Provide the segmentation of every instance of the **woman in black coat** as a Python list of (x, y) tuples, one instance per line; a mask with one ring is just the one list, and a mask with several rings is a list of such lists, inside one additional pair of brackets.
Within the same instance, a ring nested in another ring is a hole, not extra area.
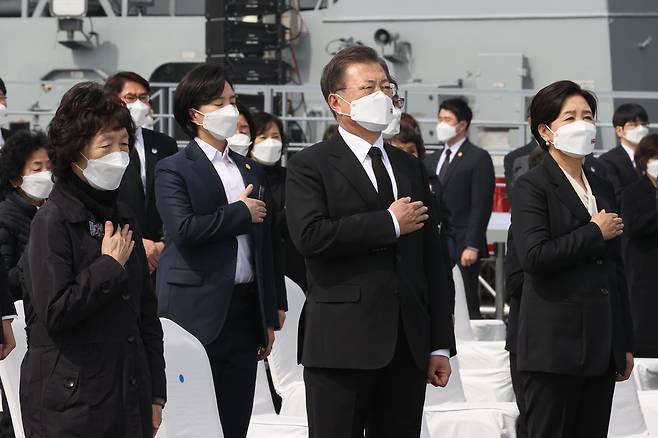
[(625, 250), (625, 263), (635, 339), (635, 352), (637, 357), (658, 357), (658, 321), (655, 310), (658, 306), (658, 289), (655, 272), (658, 260), (658, 193), (657, 189), (658, 167), (658, 135), (653, 134), (646, 137), (640, 142), (635, 153), (636, 168), (645, 175), (630, 185), (622, 192), (621, 205), (622, 216), (626, 227), (625, 232), (626, 245)]
[(545, 87), (532, 100), (530, 112), (532, 134), (545, 151), (543, 162), (519, 178), (515, 184), (511, 229), (515, 252), (523, 272), (517, 339), (517, 367), (522, 376), (525, 419), (528, 435), (534, 438), (552, 438), (571, 437), (606, 438), (615, 383), (629, 378), (633, 367), (633, 343), (627, 291), (620, 250), (620, 237), (623, 232), (623, 222), (616, 213), (614, 192), (609, 183), (583, 166), (583, 159), (594, 149), (595, 135), (596, 97), (571, 81), (560, 81)]
[(30, 225), (38, 207), (42, 206), (45, 200), (49, 195), (53, 185), (47, 149), (47, 139), (44, 133), (32, 133), (28, 131), (20, 131), (11, 137), (0, 151), (0, 188), (5, 194), (5, 198), (0, 204), (0, 254), (8, 276), (8, 284), (10, 297), (16, 300), (22, 299), (22, 292), (17, 264), (28, 242)]
[(166, 395), (163, 349), (163, 333), (156, 311), (156, 297), (151, 289), (147, 263), (140, 233), (133, 216), (122, 204), (117, 204), (117, 189), (129, 160), (129, 149), (133, 146), (135, 128), (129, 112), (118, 98), (105, 93), (99, 84), (85, 82), (75, 86), (66, 93), (49, 127), (50, 153), (56, 182), (48, 201), (35, 215), (24, 260), (25, 306), (28, 340), (28, 350), (22, 365), (20, 391), (22, 415), (27, 438), (81, 438), (152, 437), (159, 426)]

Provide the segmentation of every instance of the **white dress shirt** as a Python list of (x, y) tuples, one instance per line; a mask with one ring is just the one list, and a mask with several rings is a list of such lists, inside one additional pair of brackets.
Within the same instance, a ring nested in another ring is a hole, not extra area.
[(581, 170), (582, 174), (581, 176), (586, 188), (584, 188), (561, 167), (560, 168), (563, 172), (572, 186), (574, 190), (585, 207), (591, 216), (595, 215), (598, 212), (596, 199), (592, 191), (584, 172)]
[(445, 152), (449, 149), (451, 151), (449, 165), (453, 161), (457, 154), (460, 148), (466, 140), (466, 137), (465, 137), (448, 148), (447, 143), (444, 149), (441, 154), (435, 173), (438, 175), (441, 168), (445, 160), (446, 156)]
[[(363, 167), (375, 189), (378, 190), (376, 178), (372, 165), (372, 161), (368, 153), (371, 147), (378, 147), (382, 152), (382, 161), (391, 181), (394, 197), (396, 200), (398, 197), (398, 193), (396, 181), (394, 173), (386, 152), (383, 146), (383, 138), (381, 135), (372, 145), (365, 140), (355, 135), (350, 133), (341, 127), (338, 128), (339, 133), (349, 148), (354, 154), (359, 162)], [(395, 227), (396, 237), (400, 238), (400, 228), (396, 216), (389, 210)], [(441, 349), (430, 353), (434, 355), (449, 357), (450, 353), (448, 349)]]
[[(228, 153), (229, 149), (227, 146), (223, 153), (196, 136), (195, 140), (213, 166), (222, 182), (227, 199), (229, 203), (241, 202), (240, 197), (241, 193), (246, 189), (240, 172), (236, 164), (230, 157)], [(236, 236), (238, 245), (235, 278), (234, 284), (240, 284), (254, 282), (254, 277), (252, 263), (252, 257), (249, 236), (247, 234)]]
[(624, 143), (622, 139), (621, 144), (622, 148), (623, 148), (629, 157), (634, 168), (636, 167), (636, 164), (634, 159), (635, 151), (630, 147), (625, 144)]
[(146, 173), (145, 152), (145, 148), (142, 127), (137, 127), (135, 134), (135, 142), (134, 147), (139, 157), (140, 163), (140, 175), (144, 192), (146, 194)]
[(5, 140), (2, 134), (2, 132), (0, 129), (0, 147), (4, 146), (5, 142)]

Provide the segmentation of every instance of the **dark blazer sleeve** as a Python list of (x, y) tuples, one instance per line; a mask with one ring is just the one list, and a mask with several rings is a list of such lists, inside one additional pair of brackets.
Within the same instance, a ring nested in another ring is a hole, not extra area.
[(80, 322), (91, 317), (107, 303), (121, 293), (123, 284), (127, 279), (126, 271), (115, 259), (107, 255), (102, 255), (84, 269), (77, 273), (73, 271), (74, 254), (77, 249), (71, 247), (69, 232), (61, 219), (57, 217), (52, 210), (38, 212), (32, 224), (27, 256), (31, 288), (31, 296), (34, 309), (39, 318), (52, 333), (76, 326)]
[(292, 239), (301, 254), (305, 257), (324, 257), (328, 258), (369, 253), (372, 249), (393, 245), (397, 240), (393, 220), (389, 212), (383, 209), (332, 219), (327, 208), (325, 191), (331, 191), (331, 187), (325, 187), (317, 165), (309, 160), (311, 149), (295, 155), (289, 162), (286, 195), (288, 228)]
[[(145, 289), (141, 291), (140, 316), (140, 331), (146, 354), (151, 376), (152, 396), (166, 401), (166, 384), (164, 354), (163, 337), (163, 330), (157, 314), (157, 299), (151, 284), (151, 277), (147, 269), (144, 269), (142, 283)], [(145, 252), (141, 239), (138, 234), (135, 239), (134, 251), (142, 261), (141, 265), (145, 267), (148, 266)]]
[[(263, 256), (263, 277), (265, 290), (264, 293), (264, 311), (268, 326), (279, 330), (278, 309), (282, 307), (280, 300), (283, 300), (285, 307), (287, 307), (286, 292), (284, 279), (282, 270), (277, 269), (274, 262), (273, 235), (272, 233), (274, 225), (272, 216), (268, 214), (261, 225), (263, 232), (261, 243)], [(271, 205), (271, 192), (268, 188), (264, 175), (261, 175), (261, 182), (265, 187), (265, 199), (266, 205)]]
[[(641, 204), (644, 200), (638, 189), (641, 185), (634, 183), (623, 192), (621, 200), (621, 213), (624, 223), (624, 232), (628, 238), (635, 239), (640, 239), (645, 236), (652, 235), (658, 232), (658, 201), (653, 195), (649, 201), (652, 204), (647, 208)], [(640, 181), (643, 185), (646, 181)]]
[(473, 172), (473, 178), (470, 197), (471, 201), (471, 209), (465, 239), (465, 246), (478, 249), (482, 247), (482, 242), (486, 241), (486, 232), (491, 215), (493, 204), (493, 197), (495, 185), (495, 177), (493, 163), (489, 154), (483, 151)]
[(162, 165), (170, 159), (166, 159), (158, 164), (156, 171), (155, 188), (157, 205), (168, 237), (178, 244), (187, 245), (203, 244), (213, 241), (249, 233), (252, 225), (250, 212), (245, 203), (241, 202), (230, 203), (222, 206), (210, 214), (196, 214), (192, 206), (185, 180), (182, 174), (170, 164)]
[(18, 268), (17, 269), (18, 260), (21, 254), (17, 254), (17, 241), (15, 236), (10, 229), (4, 227), (0, 227), (0, 256), (1, 256), (8, 282), (7, 285), (9, 296), (19, 299), (22, 295), (22, 291), (20, 283), (20, 274)]
[(511, 202), (514, 183), (514, 176), (513, 167), (515, 155), (512, 151), (504, 156), (504, 173), (506, 188), (506, 195), (508, 200)]
[(571, 267), (575, 264), (581, 263), (583, 259), (597, 257), (604, 257), (606, 252), (606, 245), (599, 227), (595, 223), (590, 222), (562, 236), (552, 236), (550, 232), (547, 200), (543, 190), (532, 178), (537, 174), (526, 174), (517, 180), (515, 190), (515, 200), (512, 206), (512, 230), (514, 237), (516, 253), (523, 270), (528, 273), (547, 273), (562, 268)]
[(431, 350), (449, 349), (452, 355), (456, 355), (456, 345), (453, 320), (455, 297), (454, 281), (452, 279), (451, 265), (445, 243), (441, 238), (438, 229), (438, 220), (437, 213), (434, 208), (433, 196), (429, 188), (429, 182), (423, 165), (419, 161), (419, 171), (424, 189), (424, 203), (428, 208), (429, 219), (423, 227), (423, 247), (425, 266), (425, 273), (428, 280), (428, 293), (431, 324)]
[(617, 205), (620, 205), (622, 193), (624, 186), (619, 168), (615, 161), (617, 161), (617, 157), (609, 152), (600, 157), (600, 162), (602, 163), (605, 170), (607, 179), (611, 184), (614, 190), (615, 200), (616, 198)]
[[(3, 264), (0, 262), (0, 316), (11, 316), (17, 314), (16, 308), (13, 300), (9, 292), (9, 287), (7, 273)], [(2, 332), (0, 329), (0, 343), (2, 343)]]

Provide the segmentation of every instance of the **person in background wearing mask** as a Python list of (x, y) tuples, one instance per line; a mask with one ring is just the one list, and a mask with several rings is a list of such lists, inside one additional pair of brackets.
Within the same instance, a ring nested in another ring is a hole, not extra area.
[(448, 281), (443, 270), (435, 268), (442, 263), (441, 244), (427, 179), (421, 162), (384, 142), (381, 134), (393, 120), (393, 92), (385, 63), (371, 47), (356, 46), (340, 50), (324, 68), (321, 78), (322, 92), (339, 125), (338, 135), (295, 154), (289, 161), (286, 198), (288, 227), (293, 241), (306, 260), (308, 285), (304, 314), (300, 320), (300, 356), (303, 367), (310, 438), (362, 437), (365, 429), (366, 437), (419, 437), (426, 385), (446, 386), (450, 375), (449, 357), (455, 346)]
[(1, 126), (5, 123), (6, 116), (7, 110), (7, 90), (4, 82), (0, 77), (0, 148), (2, 147), (11, 135), (11, 131)]
[(617, 201), (619, 202), (623, 191), (627, 186), (640, 178), (634, 158), (635, 151), (639, 143), (649, 132), (649, 123), (647, 111), (637, 103), (627, 103), (619, 106), (614, 112), (612, 122), (617, 136), (620, 140), (620, 144), (599, 157), (600, 161), (606, 166), (608, 179), (612, 183)]
[(402, 113), (399, 123), (399, 131), (393, 136), (388, 139), (389, 143), (397, 148), (402, 150), (422, 160), (425, 158), (426, 152), (419, 125), (418, 124), (414, 117), (407, 113)]
[(150, 101), (150, 86), (147, 80), (136, 73), (124, 71), (116, 74), (107, 79), (104, 87), (107, 91), (116, 95), (125, 103), (130, 112), (136, 127), (134, 147), (131, 151), (130, 163), (119, 188), (119, 201), (126, 203), (135, 213), (142, 232), (144, 246), (151, 274), (157, 269), (159, 258), (164, 247), (162, 221), (156, 206), (154, 184), (155, 167), (159, 161), (177, 152), (178, 148), (174, 139), (162, 133), (145, 128), (151, 110)]
[(156, 172), (156, 198), (166, 231), (166, 246), (161, 258), (157, 284), (160, 315), (176, 322), (199, 339), (208, 353), (224, 436), (228, 438), (242, 438), (246, 436), (253, 405), (257, 362), (269, 356), (274, 340), (274, 330), (279, 327), (275, 287), (276, 282), (272, 251), (270, 200), (264, 169), (252, 160), (232, 151), (227, 145), (227, 139), (235, 134), (239, 116), (233, 88), (222, 67), (203, 64), (186, 74), (177, 87), (174, 99), (174, 115), (179, 125), (192, 139), (185, 149), (159, 163)]
[(22, 131), (16, 133), (5, 145), (0, 151), (0, 186), (6, 198), (0, 203), (0, 254), (9, 278), (9, 293), (14, 300), (22, 300), (22, 291), (19, 272), (17, 265), (27, 244), (30, 232), (30, 226), (37, 209), (42, 206), (48, 197), (53, 186), (50, 161), (47, 148), (47, 139), (44, 133), (37, 132)]
[(117, 199), (120, 182), (129, 163), (129, 153), (134, 143), (135, 126), (123, 102), (94, 82), (81, 82), (65, 93), (48, 129), (49, 151), (55, 183), (48, 200), (35, 215), (28, 245), (21, 263), (24, 275), (24, 302), (28, 348), (21, 367), (20, 397), (22, 417), (26, 438), (113, 437), (131, 437), (152, 438), (160, 427), (166, 396), (165, 367), (163, 352), (163, 332), (157, 313), (157, 300), (153, 290), (138, 225), (131, 210)]
[(597, 107), (595, 96), (572, 81), (558, 81), (540, 90), (531, 102), (531, 132), (545, 152), (542, 162), (517, 180), (512, 207), (511, 230), (516, 256), (524, 273), (517, 334), (517, 367), (524, 383), (525, 419), (529, 437), (536, 438), (577, 437), (605, 438), (607, 434), (615, 382), (628, 380), (633, 368), (633, 337), (627, 290), (619, 242), (625, 225), (616, 213), (614, 191), (609, 183), (582, 165), (584, 158), (594, 150), (596, 135), (595, 119)]
[(450, 218), (452, 236), (447, 241), (454, 244), (450, 252), (454, 262), (458, 264), (463, 278), (470, 319), (481, 319), (478, 281), (481, 259), (488, 256), (486, 232), (492, 210), (495, 181), (493, 162), (488, 152), (471, 143), (467, 137), (472, 117), (472, 112), (467, 103), (460, 97), (444, 101), (439, 108), (436, 132), (438, 141), (445, 144), (444, 149), (426, 157), (425, 162), (435, 196), (441, 198), (437, 204), (448, 209), (440, 215)]
[(229, 148), (243, 156), (248, 156), (253, 143), (255, 130), (253, 118), (249, 109), (238, 101), (236, 101), (236, 106), (238, 110), (239, 114), (236, 132), (235, 134), (227, 139)]
[(639, 143), (634, 152), (636, 167), (642, 176), (636, 181), (627, 186), (622, 194), (621, 205), (621, 213), (625, 225), (624, 236), (626, 241), (625, 262), (635, 340), (635, 356), (658, 358), (658, 320), (655, 314), (655, 310), (658, 303), (658, 289), (656, 285), (656, 264), (658, 254), (658, 134), (645, 136)]

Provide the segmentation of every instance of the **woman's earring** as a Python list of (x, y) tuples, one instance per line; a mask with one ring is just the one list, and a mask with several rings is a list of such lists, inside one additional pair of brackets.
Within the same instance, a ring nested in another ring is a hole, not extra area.
[(550, 142), (548, 141), (546, 141), (546, 146), (549, 146), (550, 144)]

